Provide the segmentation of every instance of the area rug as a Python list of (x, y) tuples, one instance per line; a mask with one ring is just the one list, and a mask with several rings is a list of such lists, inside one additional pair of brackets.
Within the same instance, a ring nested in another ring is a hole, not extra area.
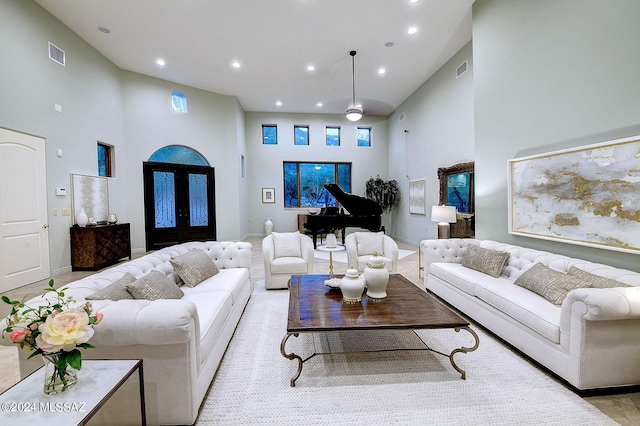
[[(333, 262), (348, 263), (346, 251), (341, 251), (337, 252), (333, 252)], [(320, 259), (329, 260), (329, 252), (325, 252), (318, 250), (314, 250), (314, 257)], [(412, 250), (399, 249), (399, 254), (398, 259), (402, 259), (404, 258), (417, 252)]]
[[(280, 352), (281, 341), (286, 332), (288, 301), (288, 290), (264, 290), (264, 282), (259, 282), (250, 300), (203, 404), (196, 425), (354, 425), (358, 424), (431, 425), (613, 425), (617, 424), (551, 377), (475, 326), (481, 344), (476, 352), (456, 355), (456, 363), (468, 373), (466, 381), (452, 368), (448, 358), (426, 351), (387, 352), (379, 353), (317, 356), (306, 362), (295, 387), (290, 387), (290, 378), (296, 373), (297, 363), (284, 358)], [(318, 334), (314, 339), (306, 333), (288, 340), (286, 349), (307, 356), (320, 349), (342, 350), (356, 348), (364, 349), (382, 344), (414, 345), (416, 339), (409, 331)], [(472, 338), (468, 333), (449, 330), (426, 330), (418, 333), (432, 348), (448, 353), (455, 347), (472, 345)]]

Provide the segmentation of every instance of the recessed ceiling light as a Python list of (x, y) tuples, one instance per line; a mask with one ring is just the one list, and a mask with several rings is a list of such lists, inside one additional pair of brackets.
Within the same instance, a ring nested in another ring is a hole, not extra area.
[(103, 33), (108, 34), (112, 31), (108, 28), (103, 26), (99, 26), (98, 29), (98, 30), (102, 32)]
[(315, 66), (313, 65), (308, 65), (307, 68), (308, 71), (313, 71), (315, 70)]
[(420, 0), (409, 0), (411, 4), (412, 3), (416, 3)]
[(408, 28), (407, 32), (409, 35), (413, 35), (417, 33), (417, 27), (413, 26)]
[(156, 65), (160, 67), (164, 67), (166, 64), (165, 60), (161, 58), (158, 58), (156, 61)]
[(280, 101), (276, 101), (276, 106), (282, 106), (283, 103)]
[(379, 68), (378, 73), (380, 75), (384, 75), (386, 73), (386, 69), (384, 68)]
[(241, 64), (237, 61), (232, 62), (232, 67), (236, 68), (240, 68)]
[(318, 107), (322, 107), (323, 105), (323, 103), (321, 102), (319, 102), (315, 105)]

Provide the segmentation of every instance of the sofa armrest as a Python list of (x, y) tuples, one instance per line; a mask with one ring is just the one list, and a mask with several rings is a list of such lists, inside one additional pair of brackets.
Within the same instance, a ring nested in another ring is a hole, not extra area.
[(581, 304), (581, 308), (584, 312), (581, 317), (586, 320), (591, 321), (619, 320), (630, 319), (640, 319), (640, 287), (618, 287), (605, 289), (595, 288), (583, 288), (570, 291), (562, 305), (562, 311), (561, 322), (570, 320), (570, 312), (576, 303)]
[(90, 342), (97, 346), (104, 345), (108, 346), (145, 345), (167, 345), (187, 342), (195, 336), (195, 341), (200, 342), (199, 329), (199, 319), (196, 306), (190, 301), (178, 299), (162, 299), (154, 301), (142, 300), (96, 301), (92, 302), (93, 308), (104, 315), (102, 322), (94, 327), (95, 333)]

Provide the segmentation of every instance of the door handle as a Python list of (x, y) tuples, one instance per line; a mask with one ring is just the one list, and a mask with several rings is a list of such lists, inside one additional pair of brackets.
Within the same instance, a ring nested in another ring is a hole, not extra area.
[(44, 229), (46, 229), (50, 226), (49, 225), (45, 223), (45, 224), (42, 225), (43, 230)]

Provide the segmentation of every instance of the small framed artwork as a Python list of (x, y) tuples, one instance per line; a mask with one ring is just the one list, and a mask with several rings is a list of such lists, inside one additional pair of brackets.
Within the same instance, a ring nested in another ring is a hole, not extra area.
[(262, 203), (275, 203), (275, 188), (262, 188)]
[(425, 199), (426, 180), (424, 179), (409, 181), (409, 198), (410, 214), (419, 214), (424, 215), (426, 214)]

